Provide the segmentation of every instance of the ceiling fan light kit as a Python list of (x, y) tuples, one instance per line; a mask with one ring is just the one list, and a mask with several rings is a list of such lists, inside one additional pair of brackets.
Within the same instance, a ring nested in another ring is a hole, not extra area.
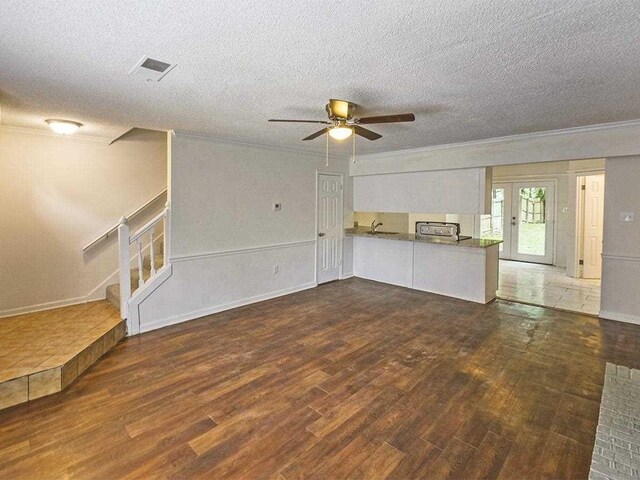
[(361, 126), (363, 124), (373, 124), (390, 123), (411, 122), (415, 120), (414, 114), (410, 113), (365, 117), (355, 117), (354, 113), (356, 109), (356, 104), (343, 100), (331, 99), (326, 106), (326, 110), (329, 120), (299, 120), (277, 119), (269, 119), (270, 122), (303, 123), (312, 123), (330, 125), (304, 138), (303, 141), (311, 140), (328, 133), (328, 135), (337, 140), (344, 140), (354, 134), (358, 135), (373, 141), (382, 137), (382, 136)]
[(329, 135), (333, 138), (337, 140), (343, 140), (349, 137), (353, 134), (353, 129), (349, 127), (343, 126), (335, 126), (328, 131)]

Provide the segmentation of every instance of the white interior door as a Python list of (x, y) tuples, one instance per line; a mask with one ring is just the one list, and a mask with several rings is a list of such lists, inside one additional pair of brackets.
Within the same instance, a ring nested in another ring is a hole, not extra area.
[(583, 269), (583, 278), (601, 278), (602, 264), (603, 226), (604, 192), (604, 174), (599, 175), (591, 175), (585, 177), (584, 220), (583, 257), (584, 264)]
[(319, 284), (339, 279), (341, 266), (343, 226), (342, 213), (342, 175), (318, 174), (317, 199), (317, 231), (318, 235), (317, 244), (317, 283)]
[(500, 258), (538, 263), (553, 264), (554, 238), (555, 186), (553, 182), (532, 181), (526, 182), (497, 183), (493, 185), (492, 194), (492, 210), (490, 226), (484, 229), (483, 237), (504, 240), (500, 247)]

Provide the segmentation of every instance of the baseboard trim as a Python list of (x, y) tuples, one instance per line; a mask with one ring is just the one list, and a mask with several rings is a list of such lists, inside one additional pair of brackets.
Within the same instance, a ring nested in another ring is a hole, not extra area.
[(640, 325), (640, 316), (621, 313), (609, 311), (601, 310), (599, 313), (599, 317), (605, 319), (617, 321), (631, 324)]
[(317, 282), (310, 282), (292, 287), (271, 292), (246, 298), (233, 302), (213, 306), (168, 318), (163, 320), (140, 325), (140, 333), (143, 333), (184, 322), (197, 319), (209, 315), (251, 304), (275, 298), (313, 288), (317, 286)]
[[(48, 302), (5, 310), (0, 313), (0, 319), (25, 314), (32, 313), (81, 304), (101, 299), (102, 298), (97, 298), (93, 299), (86, 296), (78, 297)], [(106, 297), (103, 294), (102, 300)]]
[[(88, 293), (82, 296), (47, 302), (9, 309), (0, 312), (0, 319), (13, 316), (43, 311), (70, 306), (86, 303), (93, 301), (101, 300), (106, 298), (106, 287), (112, 284), (118, 283), (119, 279), (119, 268), (96, 286)], [(137, 262), (138, 254), (136, 253), (130, 258), (130, 264), (133, 269), (137, 266)], [(143, 254), (146, 255), (149, 250), (148, 242), (143, 248)], [(157, 239), (164, 238), (164, 232), (157, 237)]]

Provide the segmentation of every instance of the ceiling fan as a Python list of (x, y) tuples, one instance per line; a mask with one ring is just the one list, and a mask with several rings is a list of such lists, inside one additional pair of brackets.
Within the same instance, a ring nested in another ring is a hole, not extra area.
[(340, 140), (348, 138), (354, 133), (358, 135), (373, 141), (382, 137), (382, 136), (361, 126), (365, 124), (374, 124), (408, 122), (414, 121), (416, 116), (412, 113), (407, 113), (377, 116), (363, 117), (354, 117), (354, 113), (356, 105), (347, 101), (334, 99), (330, 99), (325, 107), (330, 121), (320, 120), (299, 120), (277, 119), (269, 119), (268, 122), (310, 123), (330, 125), (302, 139), (305, 141), (314, 139), (326, 133), (328, 133), (332, 138)]

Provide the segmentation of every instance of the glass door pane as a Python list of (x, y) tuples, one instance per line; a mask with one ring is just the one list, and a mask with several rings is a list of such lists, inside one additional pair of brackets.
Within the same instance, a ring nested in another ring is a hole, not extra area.
[(541, 256), (544, 256), (546, 251), (546, 235), (545, 201), (547, 190), (546, 188), (527, 187), (518, 189), (519, 197), (519, 207), (518, 246), (517, 252), (521, 254)]
[(512, 215), (511, 219), (512, 233), (511, 258), (515, 260), (551, 264), (553, 260), (553, 214), (555, 210), (554, 201), (554, 184), (550, 182), (534, 182), (530, 183), (518, 183), (513, 185), (512, 200)]

